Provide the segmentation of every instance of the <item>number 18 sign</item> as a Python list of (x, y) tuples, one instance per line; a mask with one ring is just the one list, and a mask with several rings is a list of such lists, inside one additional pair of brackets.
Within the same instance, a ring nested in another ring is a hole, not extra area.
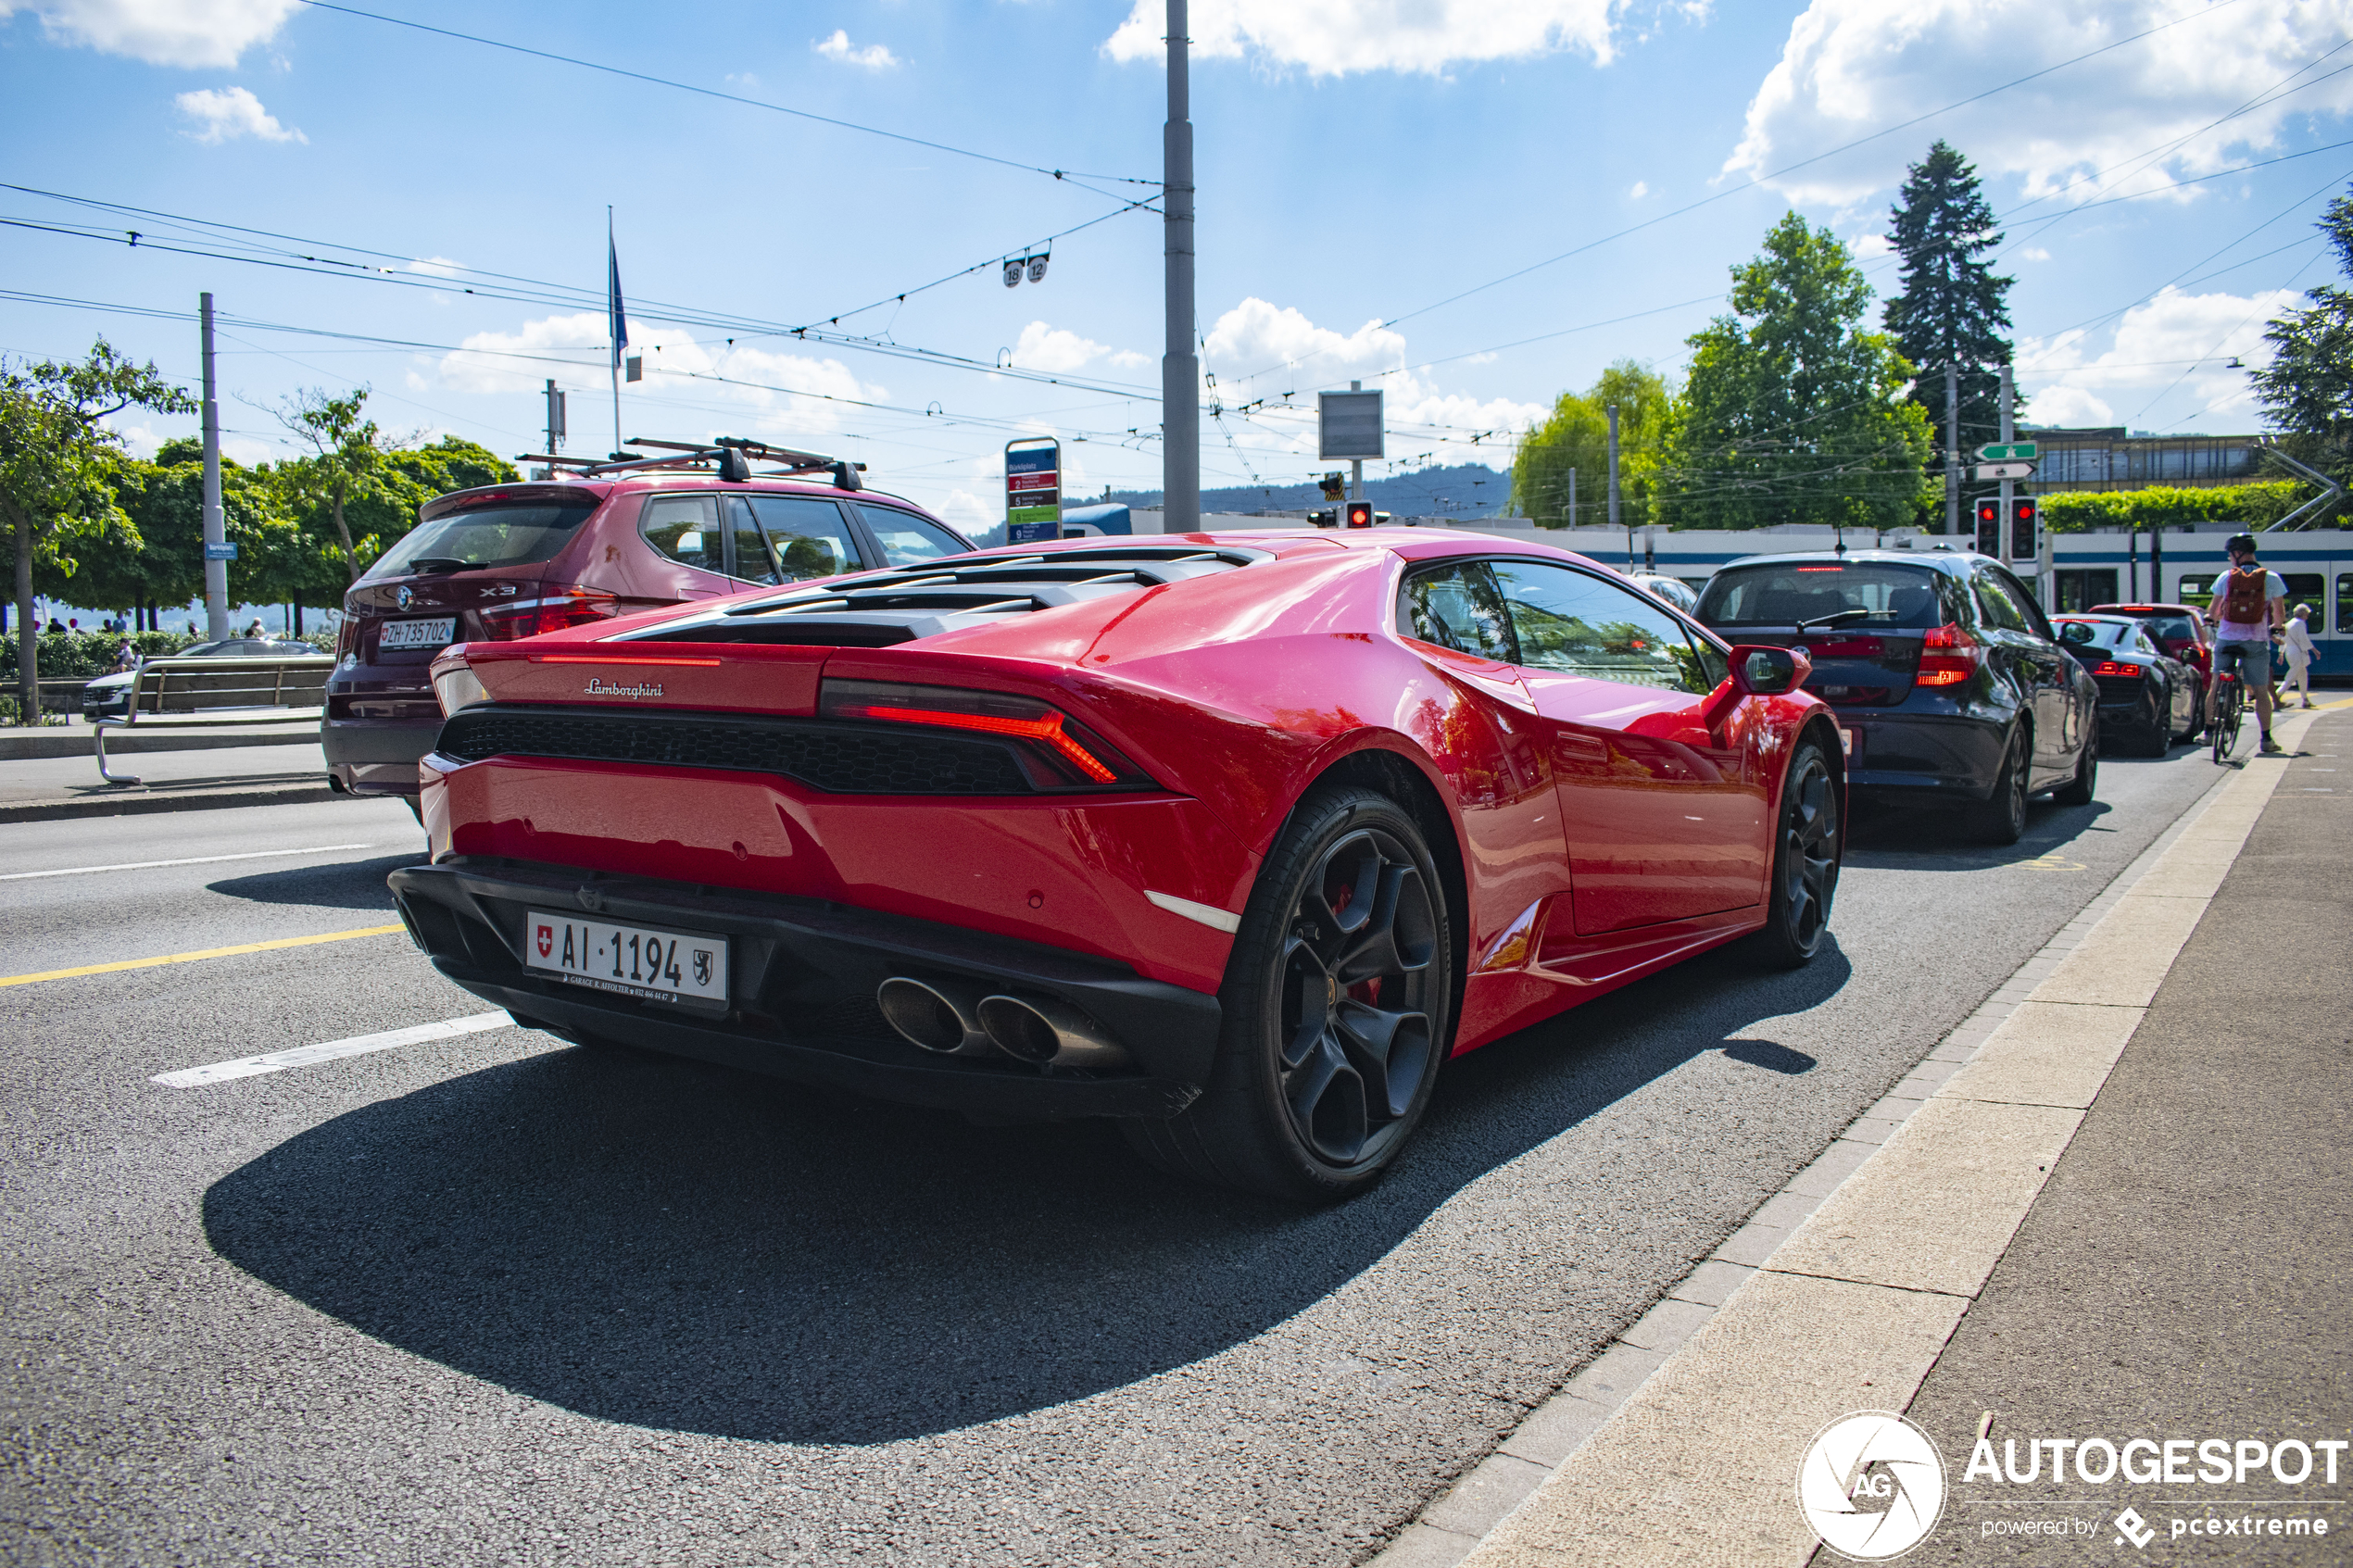
[(1060, 538), (1062, 511), (1060, 486), (1059, 442), (1051, 438), (1030, 438), (1008, 443), (1005, 452), (1008, 544), (1048, 542)]

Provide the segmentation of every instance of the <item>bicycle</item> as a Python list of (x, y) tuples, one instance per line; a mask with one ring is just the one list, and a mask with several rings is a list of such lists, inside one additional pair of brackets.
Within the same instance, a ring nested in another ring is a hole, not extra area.
[(2216, 685), (2215, 716), (2208, 728), (2212, 746), (2212, 759), (2218, 765), (2228, 763), (2238, 738), (2243, 712), (2243, 699), (2239, 679), (2233, 671), (2224, 671), (2214, 675)]

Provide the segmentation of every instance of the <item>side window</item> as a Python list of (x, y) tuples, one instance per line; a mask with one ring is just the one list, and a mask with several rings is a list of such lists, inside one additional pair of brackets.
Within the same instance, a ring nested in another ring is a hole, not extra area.
[(2353, 573), (2340, 573), (2336, 579), (2336, 598), (2334, 629), (2339, 634), (2353, 633)]
[(658, 553), (682, 564), (717, 573), (723, 571), (723, 551), (718, 531), (716, 497), (708, 495), (657, 496), (647, 501), (640, 519), (640, 533)]
[(1971, 578), (1982, 621), (1994, 629), (2023, 633), (2030, 631), (2030, 622), (2007, 586), (1995, 573), (1989, 570), (1981, 570)]
[(1507, 560), (1492, 562), (1525, 666), (1651, 688), (1705, 694), (1718, 684), (1684, 625), (1646, 596), (1566, 567)]
[(773, 581), (799, 581), (860, 570), (862, 564), (840, 508), (832, 502), (814, 498), (779, 495), (754, 495), (746, 502), (763, 528), (779, 575)]
[(868, 505), (860, 507), (860, 514), (883, 551), (887, 564), (895, 567), (911, 566), (933, 559), (969, 553), (971, 546), (943, 527), (896, 508)]
[(728, 496), (722, 502), (726, 511), (732, 548), (731, 575), (742, 581), (768, 584), (779, 583), (774, 558), (748, 501), (741, 496)]
[(1432, 645), (1506, 663), (1516, 662), (1508, 616), (1494, 579), (1485, 562), (1456, 562), (1409, 576), (1401, 593), (1398, 620), (1401, 633)]

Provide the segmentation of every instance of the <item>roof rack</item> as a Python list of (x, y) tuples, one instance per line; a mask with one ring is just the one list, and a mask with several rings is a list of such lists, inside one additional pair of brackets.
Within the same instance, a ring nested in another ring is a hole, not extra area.
[[(552, 454), (522, 454), (515, 461), (542, 463), (566, 470), (572, 477), (597, 477), (623, 470), (651, 469), (694, 469), (716, 472), (724, 481), (741, 482), (755, 478), (783, 478), (830, 470), (837, 488), (856, 493), (865, 488), (859, 476), (867, 465), (746, 438), (720, 437), (708, 443), (691, 444), (648, 438), (630, 438), (623, 446), (654, 448), (673, 455), (650, 457), (633, 452), (617, 453), (605, 460)], [(778, 463), (782, 467), (755, 474), (749, 465), (754, 461)]]

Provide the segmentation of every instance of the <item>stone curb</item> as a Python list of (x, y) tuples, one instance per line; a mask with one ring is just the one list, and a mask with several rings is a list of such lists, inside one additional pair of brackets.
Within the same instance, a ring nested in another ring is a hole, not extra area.
[[(278, 726), (269, 729), (240, 728), (225, 731), (163, 730), (141, 734), (136, 728), (114, 731), (108, 736), (109, 756), (266, 746), (320, 744), (317, 728)], [(0, 760), (26, 760), (74, 757), (94, 758), (94, 732), (85, 726), (44, 726), (36, 733), (0, 733)]]
[(351, 798), (334, 791), (321, 782), (308, 778), (271, 786), (251, 786), (167, 794), (131, 786), (117, 794), (0, 803), (0, 824), (21, 822), (303, 803)]
[[(1817, 1545), (1789, 1498), (1796, 1463), (1768, 1467), (1751, 1528), (1742, 1489), (1709, 1464), (1706, 1478), (1672, 1461), (1675, 1450), (1720, 1440), (1755, 1449), (1786, 1415), (1791, 1390), (1840, 1383), (1837, 1409), (1905, 1409), (2024, 1216), (2281, 777), (2266, 766), (2226, 773), (1979, 1008), (1676, 1286), (1370, 1560), (1370, 1568), (1479, 1568), (1577, 1562), (1807, 1561)], [(2291, 754), (2318, 713), (2298, 711), (2274, 721)], [(1837, 1370), (1816, 1365), (1828, 1337), (1840, 1340)], [(1591, 1440), (1606, 1429), (1627, 1453), (1604, 1454)], [(1823, 1423), (1806, 1418), (1797, 1444)]]

